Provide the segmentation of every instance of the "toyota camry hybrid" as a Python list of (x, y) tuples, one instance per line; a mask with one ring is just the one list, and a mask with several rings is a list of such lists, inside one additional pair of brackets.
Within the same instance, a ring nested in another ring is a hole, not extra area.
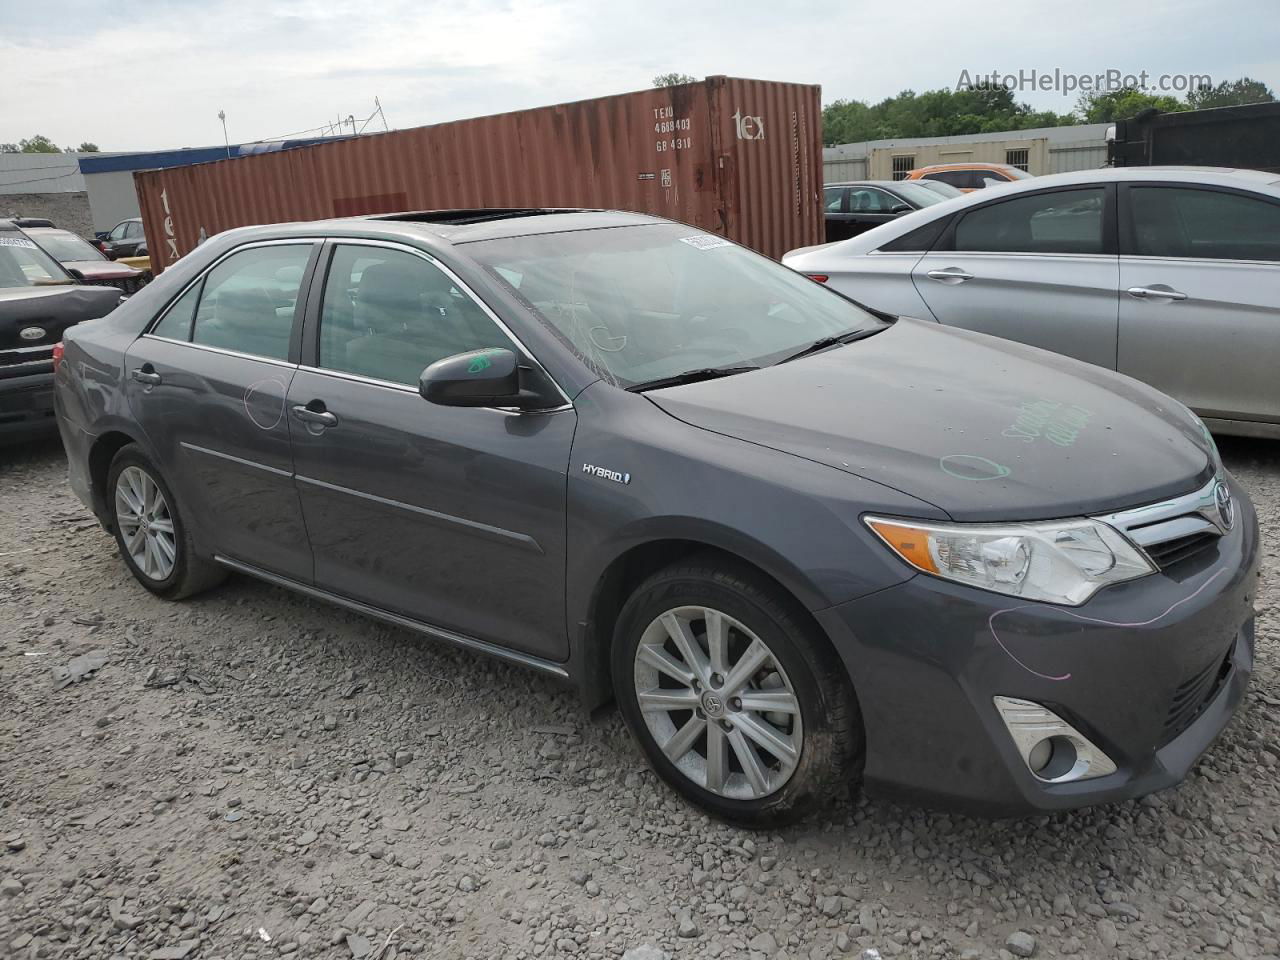
[(785, 823), (849, 786), (998, 815), (1051, 811), (1137, 796), (1176, 784), (1229, 721), (1251, 676), (1259, 531), (1251, 502), (1222, 464), (1208, 431), (1183, 404), (1114, 371), (969, 331), (879, 314), (723, 238), (645, 215), (580, 210), (481, 210), (404, 214), (238, 229), (210, 239), (105, 318), (69, 328), (57, 352), (56, 405), (73, 487), (116, 538), (125, 565), (150, 592), (178, 600), (237, 571), (575, 684), (589, 708), (614, 699), (652, 767), (677, 791), (714, 814), (753, 827)]

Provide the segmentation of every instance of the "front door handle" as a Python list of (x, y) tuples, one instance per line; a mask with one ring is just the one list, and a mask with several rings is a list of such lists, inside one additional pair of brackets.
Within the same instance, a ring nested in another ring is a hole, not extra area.
[(1158, 284), (1148, 287), (1137, 286), (1128, 288), (1126, 292), (1133, 298), (1142, 300), (1151, 299), (1160, 299), (1174, 301), (1184, 301), (1188, 299), (1188, 295), (1162, 284)]
[(294, 417), (303, 422), (324, 427), (332, 427), (338, 424), (338, 417), (324, 409), (314, 409), (309, 405), (296, 405), (291, 408)]
[(954, 267), (932, 270), (928, 271), (927, 276), (933, 280), (954, 285), (973, 279), (973, 275), (966, 272), (960, 268)]
[(161, 375), (155, 372), (149, 364), (141, 368), (137, 368), (132, 371), (131, 377), (134, 381), (151, 386), (157, 385), (161, 383), (162, 379)]

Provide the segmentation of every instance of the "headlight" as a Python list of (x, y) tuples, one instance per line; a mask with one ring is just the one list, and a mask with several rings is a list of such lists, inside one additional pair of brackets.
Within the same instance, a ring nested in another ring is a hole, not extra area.
[(918, 570), (946, 579), (1025, 599), (1072, 605), (1084, 603), (1102, 586), (1151, 574), (1156, 570), (1138, 549), (1113, 528), (1092, 518), (1007, 525), (983, 524), (929, 524), (867, 516), (866, 523), (898, 556)]

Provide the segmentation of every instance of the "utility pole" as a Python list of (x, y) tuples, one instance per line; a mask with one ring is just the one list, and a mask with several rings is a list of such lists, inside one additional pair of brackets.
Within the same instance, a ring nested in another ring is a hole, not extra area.
[(229, 142), (225, 120), (225, 112), (220, 109), (217, 115), (222, 124), (224, 135), (224, 143), (226, 150), (226, 158), (230, 158)]

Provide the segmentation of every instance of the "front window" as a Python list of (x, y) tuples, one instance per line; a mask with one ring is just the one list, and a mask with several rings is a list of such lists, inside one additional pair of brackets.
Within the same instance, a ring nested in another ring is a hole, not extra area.
[(60, 262), (90, 261), (106, 259), (100, 252), (78, 236), (67, 232), (34, 234), (40, 246), (48, 253)]
[(1103, 218), (1105, 190), (1100, 187), (1040, 193), (976, 207), (963, 215), (955, 230), (954, 247), (956, 251), (1051, 254), (1099, 254), (1103, 252)]
[(844, 192), (844, 188), (838, 187), (829, 187), (824, 189), (824, 208), (827, 213), (841, 213)]
[(323, 368), (406, 385), (416, 385), (425, 368), (440, 359), (473, 350), (496, 347), (517, 349), (492, 319), (437, 266), (416, 255), (381, 246), (344, 245), (336, 247), (326, 280), (319, 328), (319, 362)]
[(881, 321), (839, 295), (789, 269), (726, 240), (677, 224), (659, 224), (490, 240), (470, 245), (467, 251), (510, 288), (603, 379), (624, 388), (709, 368), (762, 366), (781, 361), (822, 338), (884, 329)]
[(24, 236), (0, 234), (0, 288), (5, 288), (73, 284), (73, 280), (53, 259), (32, 241)]

